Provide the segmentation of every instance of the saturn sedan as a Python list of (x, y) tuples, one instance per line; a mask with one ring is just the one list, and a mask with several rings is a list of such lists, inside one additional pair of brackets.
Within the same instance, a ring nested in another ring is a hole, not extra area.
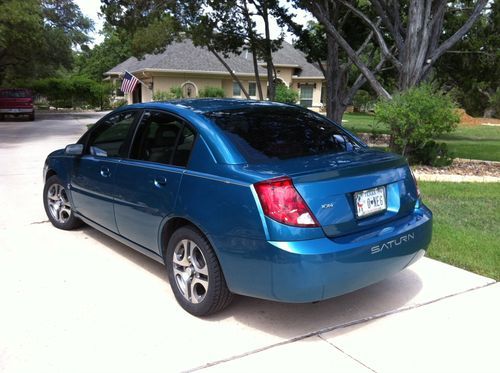
[(199, 316), (215, 313), (228, 306), (234, 294), (285, 302), (301, 303), (319, 301), (357, 290), (382, 280), (404, 269), (422, 256), (430, 243), (432, 230), (432, 215), (422, 202), (417, 185), (405, 159), (398, 155), (369, 148), (352, 134), (323, 116), (294, 105), (244, 100), (194, 99), (131, 105), (116, 110), (99, 121), (76, 143), (49, 154), (44, 167), (44, 206), (51, 223), (59, 229), (74, 229), (83, 222), (165, 265), (171, 288), (178, 302), (187, 312)]

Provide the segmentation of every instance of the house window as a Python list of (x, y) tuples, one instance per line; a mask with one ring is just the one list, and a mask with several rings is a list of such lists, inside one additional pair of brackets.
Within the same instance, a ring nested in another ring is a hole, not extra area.
[(233, 96), (238, 97), (242, 96), (241, 95), (241, 88), (237, 82), (233, 82)]
[(256, 82), (249, 82), (249, 96), (251, 96), (253, 97), (257, 95), (256, 92)]
[(300, 87), (300, 105), (306, 107), (312, 107), (313, 101), (313, 89), (314, 89), (313, 85), (301, 84)]
[(120, 89), (122, 82), (122, 80), (116, 80), (116, 84), (115, 95), (117, 97), (124, 97), (124, 92)]
[(327, 92), (326, 87), (326, 83), (323, 83), (321, 87), (321, 101), (319, 101), (323, 104), (326, 104), (326, 96)]

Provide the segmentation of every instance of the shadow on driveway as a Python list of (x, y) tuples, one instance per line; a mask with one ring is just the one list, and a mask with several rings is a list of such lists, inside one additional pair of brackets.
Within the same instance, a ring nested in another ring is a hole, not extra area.
[[(204, 318), (204, 321), (217, 323), (225, 320), (234, 319), (239, 322), (260, 330), (265, 333), (270, 333), (282, 338), (288, 339), (324, 329), (367, 318), (377, 314), (393, 311), (406, 306), (419, 293), (422, 287), (422, 281), (418, 275), (410, 269), (406, 270), (381, 282), (351, 293), (327, 300), (315, 303), (293, 304), (270, 301), (241, 296), (235, 296), (232, 304), (225, 310), (218, 314)], [(165, 281), (165, 285), (169, 286), (166, 272), (163, 265), (143, 255), (98, 231), (86, 225), (83, 229), (85, 234), (139, 266)], [(176, 302), (172, 295), (171, 301)], [(179, 312), (183, 312), (179, 305)]]

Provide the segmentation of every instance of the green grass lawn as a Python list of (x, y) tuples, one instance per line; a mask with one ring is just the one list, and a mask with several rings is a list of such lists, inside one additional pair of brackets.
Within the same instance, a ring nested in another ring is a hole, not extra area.
[(433, 239), (427, 255), (430, 257), (500, 281), (500, 183), (460, 183), (420, 182), (419, 185), (422, 192), (424, 202), (434, 213)]
[[(442, 141), (447, 143), (450, 150), (455, 157), (472, 159), (500, 161), (500, 127), (486, 126), (460, 126), (453, 133), (445, 135), (436, 140)], [(384, 125), (376, 123), (373, 115), (361, 113), (345, 113), (343, 120), (343, 126), (354, 133), (359, 133), (363, 132), (368, 133), (389, 133), (389, 128)]]

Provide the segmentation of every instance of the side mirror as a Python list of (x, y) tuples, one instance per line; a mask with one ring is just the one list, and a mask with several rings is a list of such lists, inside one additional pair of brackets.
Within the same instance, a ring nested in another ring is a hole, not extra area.
[(71, 145), (67, 145), (65, 149), (65, 153), (66, 155), (81, 156), (83, 153), (84, 148), (83, 144), (69, 144)]

